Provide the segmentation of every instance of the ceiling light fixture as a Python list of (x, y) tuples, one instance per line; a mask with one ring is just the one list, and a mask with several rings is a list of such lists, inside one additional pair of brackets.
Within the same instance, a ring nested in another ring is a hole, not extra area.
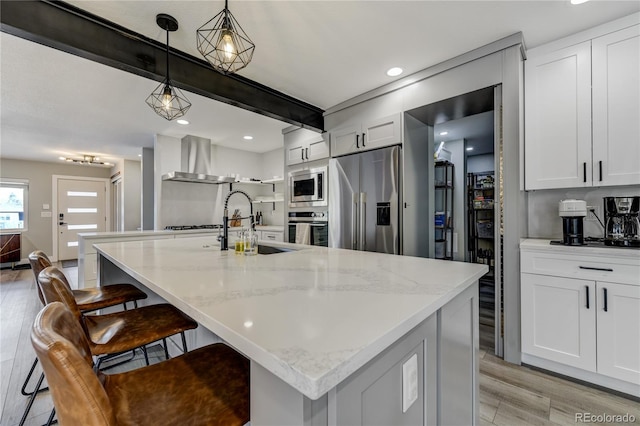
[(402, 74), (403, 70), (402, 68), (396, 67), (392, 67), (394, 68), (391, 68), (385, 73), (389, 76), (394, 77), (399, 75)]
[(584, 3), (588, 1), (589, 0), (571, 0), (571, 4), (576, 5)]
[(183, 125), (188, 125), (189, 123), (189, 121), (184, 119), (178, 119), (177, 122), (178, 124)]
[(90, 155), (84, 155), (82, 159), (78, 159), (69, 157), (59, 157), (59, 159), (64, 161), (69, 162), (80, 164), (93, 165), (108, 166), (112, 166), (113, 164), (106, 162), (99, 161), (99, 157), (94, 156)]
[(178, 23), (176, 19), (169, 15), (165, 14), (158, 14), (156, 17), (156, 24), (166, 31), (166, 78), (149, 96), (145, 102), (159, 115), (169, 121), (184, 116), (191, 106), (191, 104), (181, 91), (172, 85), (169, 73), (169, 32), (175, 32), (178, 28)]
[(253, 138), (253, 136), (247, 135), (248, 136), (244, 136), (243, 139), (248, 140), (252, 140)]
[(468, 147), (467, 146), (466, 151), (471, 151), (475, 148), (471, 147)]
[(441, 132), (439, 134), (440, 136), (444, 136), (448, 134), (448, 132), (446, 131)]
[(255, 46), (228, 8), (228, 0), (225, 0), (225, 6), (223, 10), (199, 28), (196, 33), (197, 39), (197, 49), (216, 70), (224, 74), (232, 74), (247, 66), (251, 60), (254, 52)]

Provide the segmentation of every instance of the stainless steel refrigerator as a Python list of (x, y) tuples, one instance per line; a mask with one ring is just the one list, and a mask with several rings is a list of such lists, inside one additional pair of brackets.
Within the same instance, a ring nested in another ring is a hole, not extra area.
[(329, 159), (329, 247), (386, 253), (400, 254), (400, 203), (401, 191), (400, 184), (401, 146), (395, 146)]

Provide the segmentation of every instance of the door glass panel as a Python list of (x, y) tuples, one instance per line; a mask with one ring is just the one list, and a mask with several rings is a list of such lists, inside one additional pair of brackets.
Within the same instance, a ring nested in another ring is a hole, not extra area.
[(67, 196), (74, 197), (97, 197), (97, 192), (92, 192), (74, 191), (67, 191)]

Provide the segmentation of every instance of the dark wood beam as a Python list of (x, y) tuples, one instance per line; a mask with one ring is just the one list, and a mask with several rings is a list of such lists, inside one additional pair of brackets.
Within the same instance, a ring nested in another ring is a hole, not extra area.
[[(144, 77), (159, 81), (164, 80), (166, 51), (166, 45), (63, 2), (53, 1), (0, 1), (0, 13), (1, 31)], [(227, 76), (214, 71), (206, 61), (171, 48), (170, 63), (170, 76), (175, 85), (185, 90), (295, 125), (318, 131), (324, 130), (323, 110), (238, 75)]]

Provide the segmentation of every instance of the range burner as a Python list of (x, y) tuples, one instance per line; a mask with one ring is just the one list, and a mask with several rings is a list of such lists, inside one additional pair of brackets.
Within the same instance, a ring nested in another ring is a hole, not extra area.
[(221, 229), (223, 225), (219, 224), (207, 224), (203, 225), (169, 225), (165, 227), (165, 230), (172, 230), (177, 231), (182, 230), (186, 230), (209, 229)]

